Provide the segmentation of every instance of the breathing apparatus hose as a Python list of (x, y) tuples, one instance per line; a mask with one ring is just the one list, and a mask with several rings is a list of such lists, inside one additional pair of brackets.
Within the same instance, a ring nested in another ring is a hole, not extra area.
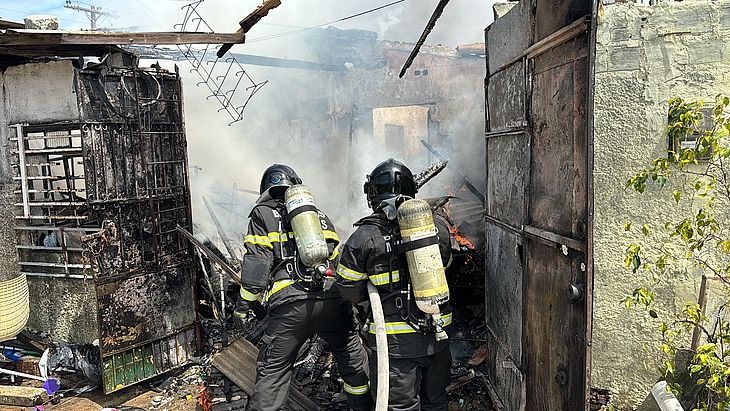
[(389, 382), (389, 363), (388, 344), (382, 304), (379, 293), (375, 286), (368, 280), (367, 286), (373, 320), (375, 328), (377, 360), (377, 386), (375, 411), (386, 411), (388, 406)]

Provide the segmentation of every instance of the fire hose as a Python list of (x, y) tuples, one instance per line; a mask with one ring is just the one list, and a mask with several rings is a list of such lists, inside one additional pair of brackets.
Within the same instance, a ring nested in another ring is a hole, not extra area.
[(376, 403), (375, 411), (386, 411), (388, 406), (389, 382), (389, 363), (388, 344), (385, 324), (385, 320), (379, 293), (375, 286), (368, 280), (367, 285), (368, 292), (375, 330), (377, 353), (377, 380)]

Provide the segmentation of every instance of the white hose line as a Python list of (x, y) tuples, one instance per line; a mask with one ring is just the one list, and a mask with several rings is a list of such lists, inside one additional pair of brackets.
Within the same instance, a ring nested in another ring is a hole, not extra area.
[(388, 344), (384, 316), (380, 296), (375, 286), (369, 280), (367, 286), (375, 330), (376, 341), (377, 365), (377, 381), (376, 404), (375, 411), (386, 411), (388, 407), (389, 383), (389, 369)]

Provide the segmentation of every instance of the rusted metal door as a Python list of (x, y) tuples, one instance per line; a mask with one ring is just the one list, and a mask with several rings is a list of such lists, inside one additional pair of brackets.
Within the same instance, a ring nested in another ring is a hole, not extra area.
[(99, 331), (105, 393), (113, 391), (185, 364), (191, 356), (195, 347), (196, 306), (192, 257), (189, 243), (175, 230), (178, 225), (190, 231), (192, 227), (186, 144), (182, 111), (182, 93), (179, 75), (164, 71), (142, 70), (132, 66), (120, 68), (104, 67), (102, 72), (95, 70), (79, 70), (76, 74), (76, 89), (81, 119), (81, 132), (87, 197), (86, 201), (91, 208), (91, 219), (101, 224), (101, 231), (82, 237), (92, 262), (98, 309)]
[(488, 74), (486, 82), (487, 114), (487, 274), (487, 321), (491, 354), (490, 379), (506, 410), (585, 410), (589, 391), (592, 302), (592, 245), (591, 241), (592, 163), (591, 95), (593, 34), (591, 19), (594, 8), (591, 1), (561, 1), (533, 0), (520, 2), (506, 15), (487, 28)]

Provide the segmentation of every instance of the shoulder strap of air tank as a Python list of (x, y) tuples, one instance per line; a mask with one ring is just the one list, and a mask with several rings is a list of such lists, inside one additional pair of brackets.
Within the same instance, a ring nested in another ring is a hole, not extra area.
[(439, 237), (435, 234), (424, 238), (406, 242), (400, 242), (394, 246), (394, 250), (396, 254), (402, 254), (408, 251), (410, 251), (439, 243)]
[(316, 213), (320, 213), (317, 207), (313, 205), (302, 205), (302, 206), (295, 208), (292, 212), (288, 213), (287, 217), (287, 221), (289, 222), (296, 216), (304, 212), (307, 212), (312, 211)]
[(397, 224), (390, 224), (382, 218), (381, 218), (376, 215), (371, 215), (363, 218), (357, 221), (354, 225), (356, 227), (367, 225), (374, 226), (391, 235), (397, 233), (399, 228)]

